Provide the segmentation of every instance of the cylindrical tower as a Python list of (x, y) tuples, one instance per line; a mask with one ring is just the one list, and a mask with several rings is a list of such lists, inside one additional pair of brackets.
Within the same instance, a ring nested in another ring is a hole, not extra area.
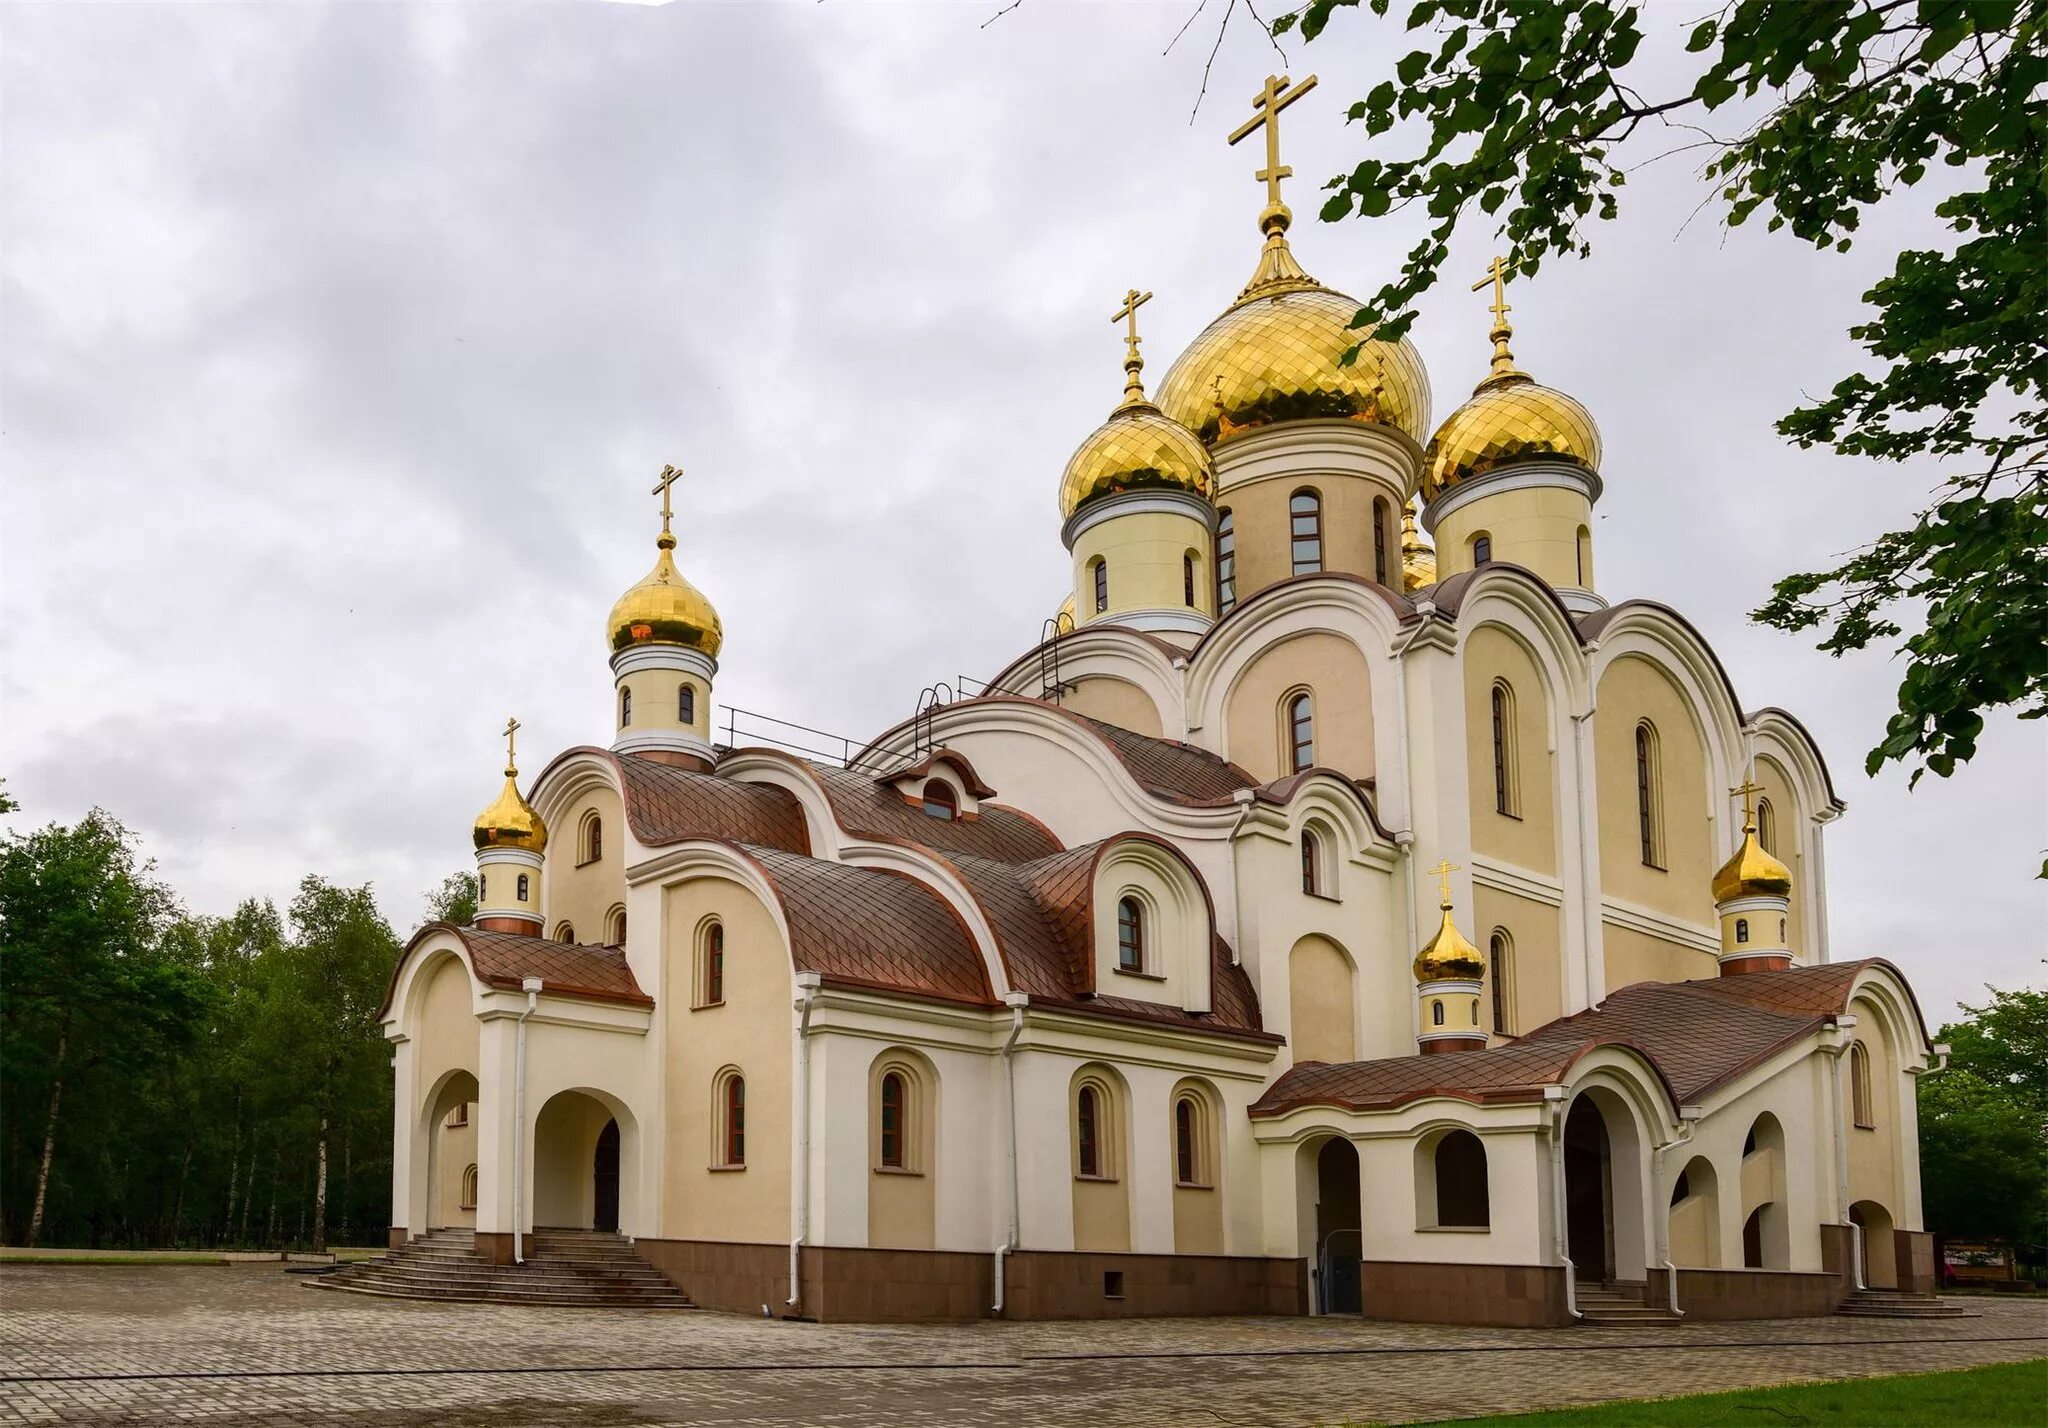
[(709, 769), (715, 754), (710, 740), (712, 687), (722, 640), (721, 620), (709, 600), (680, 574), (674, 562), (669, 489), (681, 470), (668, 465), (655, 489), (664, 498), (657, 560), (651, 572), (619, 598), (609, 616), (607, 631), (615, 682), (613, 750)]
[(1733, 856), (1716, 873), (1711, 885), (1721, 932), (1720, 975), (1727, 976), (1788, 969), (1794, 956), (1788, 940), (1791, 885), (1791, 870), (1760, 845), (1752, 800), (1759, 787), (1750, 779), (1734, 793), (1744, 799), (1744, 821), (1741, 842)]
[(543, 820), (518, 791), (516, 759), (517, 720), (508, 720), (505, 782), (496, 800), (478, 816), (472, 828), (478, 875), (476, 926), (482, 930), (539, 935), (544, 925), (541, 898), (541, 876), (547, 833)]

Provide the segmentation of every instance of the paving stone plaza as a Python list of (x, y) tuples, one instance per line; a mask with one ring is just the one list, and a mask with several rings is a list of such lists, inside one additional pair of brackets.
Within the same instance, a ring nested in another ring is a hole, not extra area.
[(12, 1267), (0, 1268), (0, 1424), (417, 1425), (777, 1424), (1294, 1425), (1405, 1421), (1826, 1378), (1954, 1368), (2048, 1356), (2048, 1312), (2037, 1304), (1968, 1300), (1981, 1317), (1928, 1323), (1837, 1318), (1633, 1329), (1483, 1330), (1310, 1319), (1201, 1319), (883, 1327), (791, 1324), (712, 1314), (415, 1304), (316, 1292), (275, 1267)]

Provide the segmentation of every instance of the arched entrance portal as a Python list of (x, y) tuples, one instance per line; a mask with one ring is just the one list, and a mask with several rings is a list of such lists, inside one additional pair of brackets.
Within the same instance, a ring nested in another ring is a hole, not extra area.
[(1614, 1278), (1612, 1191), (1612, 1151), (1605, 1118), (1590, 1096), (1580, 1096), (1572, 1105), (1566, 1122), (1564, 1155), (1568, 1253), (1580, 1279), (1605, 1281)]
[(1342, 1137), (1333, 1137), (1303, 1148), (1303, 1160), (1312, 1161), (1314, 1196), (1312, 1267), (1315, 1275), (1316, 1307), (1318, 1313), (1358, 1313), (1362, 1311), (1362, 1227), (1359, 1160), (1355, 1145)]
[(1898, 1282), (1897, 1278), (1894, 1223), (1888, 1211), (1875, 1201), (1854, 1202), (1849, 1213), (1850, 1221), (1859, 1227), (1862, 1244), (1864, 1284), (1873, 1289), (1896, 1289)]
[(541, 1107), (533, 1125), (531, 1226), (536, 1229), (630, 1229), (633, 1218), (632, 1187), (637, 1153), (636, 1127), (630, 1112), (607, 1096), (579, 1089), (556, 1093)]
[(598, 1138), (594, 1156), (594, 1229), (616, 1233), (619, 1225), (619, 1162), (620, 1136), (616, 1119), (608, 1119)]
[(475, 1113), (480, 1094), (476, 1077), (465, 1069), (448, 1071), (429, 1092), (422, 1107), (420, 1128), (424, 1149), (427, 1195), (425, 1229), (474, 1226), (476, 1210), (472, 1172), (477, 1163)]

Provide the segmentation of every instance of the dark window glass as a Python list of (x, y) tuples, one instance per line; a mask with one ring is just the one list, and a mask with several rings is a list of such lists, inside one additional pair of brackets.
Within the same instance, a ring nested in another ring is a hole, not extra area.
[(1432, 1025), (1441, 1026), (1445, 1024), (1445, 1015), (1443, 1003), (1439, 1000), (1432, 1003)]
[(1216, 542), (1217, 566), (1218, 614), (1227, 613), (1235, 604), (1234, 575), (1234, 522), (1230, 509), (1219, 510)]
[(632, 690), (628, 687), (622, 687), (619, 692), (619, 724), (622, 728), (630, 725), (632, 713)]
[(1142, 909), (1135, 899), (1123, 898), (1118, 903), (1118, 964), (1121, 969), (1134, 972), (1143, 970), (1144, 958)]
[(1637, 726), (1635, 738), (1640, 853), (1641, 861), (1648, 866), (1661, 867), (1661, 860), (1655, 813), (1656, 757), (1653, 732), (1647, 724)]
[(884, 1076), (881, 1088), (880, 1156), (882, 1166), (901, 1169), (904, 1165), (903, 1146), (903, 1132), (905, 1085), (903, 1075), (892, 1071)]
[(925, 816), (949, 821), (956, 817), (958, 810), (957, 797), (950, 785), (939, 779), (931, 779), (924, 785), (921, 806)]
[(1493, 1028), (1496, 1034), (1512, 1034), (1508, 1007), (1510, 966), (1510, 950), (1507, 937), (1497, 931), (1490, 940), (1489, 951)]
[(1105, 559), (1099, 558), (1093, 562), (1093, 587), (1095, 612), (1101, 613), (1106, 611), (1108, 600), (1108, 582)]
[(725, 1109), (725, 1164), (735, 1166), (745, 1165), (744, 1123), (745, 1119), (745, 1086), (743, 1077), (734, 1074), (726, 1082)]
[(722, 924), (715, 923), (707, 930), (706, 938), (705, 1003), (710, 1004), (722, 1003), (725, 951)]
[(613, 922), (611, 945), (623, 947), (626, 941), (627, 931), (627, 915), (622, 911), (615, 915)]
[(1193, 1100), (1183, 1096), (1175, 1105), (1176, 1161), (1176, 1179), (1183, 1184), (1197, 1184), (1198, 1162), (1196, 1138), (1196, 1109)]
[(1512, 815), (1514, 811), (1510, 778), (1508, 706), (1507, 694), (1504, 688), (1496, 683), (1491, 692), (1491, 709), (1494, 773), (1497, 812)]
[(1769, 799), (1760, 799), (1756, 807), (1757, 836), (1760, 846), (1767, 852), (1775, 854), (1777, 844), (1774, 811)]
[(1473, 547), (1473, 558), (1475, 567), (1483, 566), (1492, 562), (1493, 556), (1490, 535), (1481, 535), (1474, 540)]
[(1184, 568), (1184, 602), (1190, 609), (1197, 605), (1196, 590), (1195, 560), (1193, 554), (1184, 554), (1183, 562)]
[(1085, 1085), (1079, 1090), (1077, 1112), (1077, 1128), (1079, 1173), (1084, 1176), (1096, 1176), (1101, 1174), (1098, 1120), (1099, 1116), (1098, 1093), (1093, 1086)]
[(1305, 894), (1316, 895), (1321, 894), (1319, 862), (1320, 858), (1319, 841), (1313, 831), (1304, 831), (1301, 838), (1301, 867), (1302, 887)]
[(1737, 918), (1735, 925), (1735, 940), (1739, 945), (1749, 942), (1749, 926), (1747, 918)]
[(517, 900), (522, 903), (528, 901), (530, 884), (529, 875), (520, 874), (517, 879)]
[(1312, 700), (1306, 692), (1291, 698), (1287, 709), (1290, 771), (1297, 772), (1313, 767), (1315, 757)]
[(1485, 1149), (1478, 1136), (1466, 1130), (1453, 1130), (1439, 1141), (1434, 1153), (1438, 1226), (1483, 1227), (1490, 1225), (1489, 1192)]
[(1382, 585), (1388, 584), (1387, 505), (1383, 500), (1375, 500), (1373, 510), (1373, 543), (1375, 580)]
[(1320, 571), (1323, 567), (1319, 496), (1310, 490), (1295, 493), (1290, 502), (1292, 573), (1296, 575)]
[(695, 723), (694, 708), (694, 688), (687, 684), (679, 685), (678, 704), (678, 720), (686, 725)]

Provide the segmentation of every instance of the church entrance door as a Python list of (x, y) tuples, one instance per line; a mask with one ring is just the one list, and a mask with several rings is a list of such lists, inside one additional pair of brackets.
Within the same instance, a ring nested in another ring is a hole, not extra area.
[(1590, 1096), (1581, 1095), (1573, 1104), (1566, 1121), (1564, 1160), (1568, 1252), (1580, 1280), (1601, 1281), (1613, 1279), (1611, 1173), (1611, 1149), (1605, 1118)]
[(1359, 1161), (1355, 1145), (1339, 1136), (1324, 1142), (1316, 1156), (1317, 1193), (1316, 1210), (1316, 1281), (1318, 1306), (1321, 1313), (1362, 1313), (1362, 1222)]
[(594, 1154), (594, 1229), (615, 1234), (619, 1226), (620, 1140), (618, 1122), (614, 1119), (608, 1121), (598, 1136)]

